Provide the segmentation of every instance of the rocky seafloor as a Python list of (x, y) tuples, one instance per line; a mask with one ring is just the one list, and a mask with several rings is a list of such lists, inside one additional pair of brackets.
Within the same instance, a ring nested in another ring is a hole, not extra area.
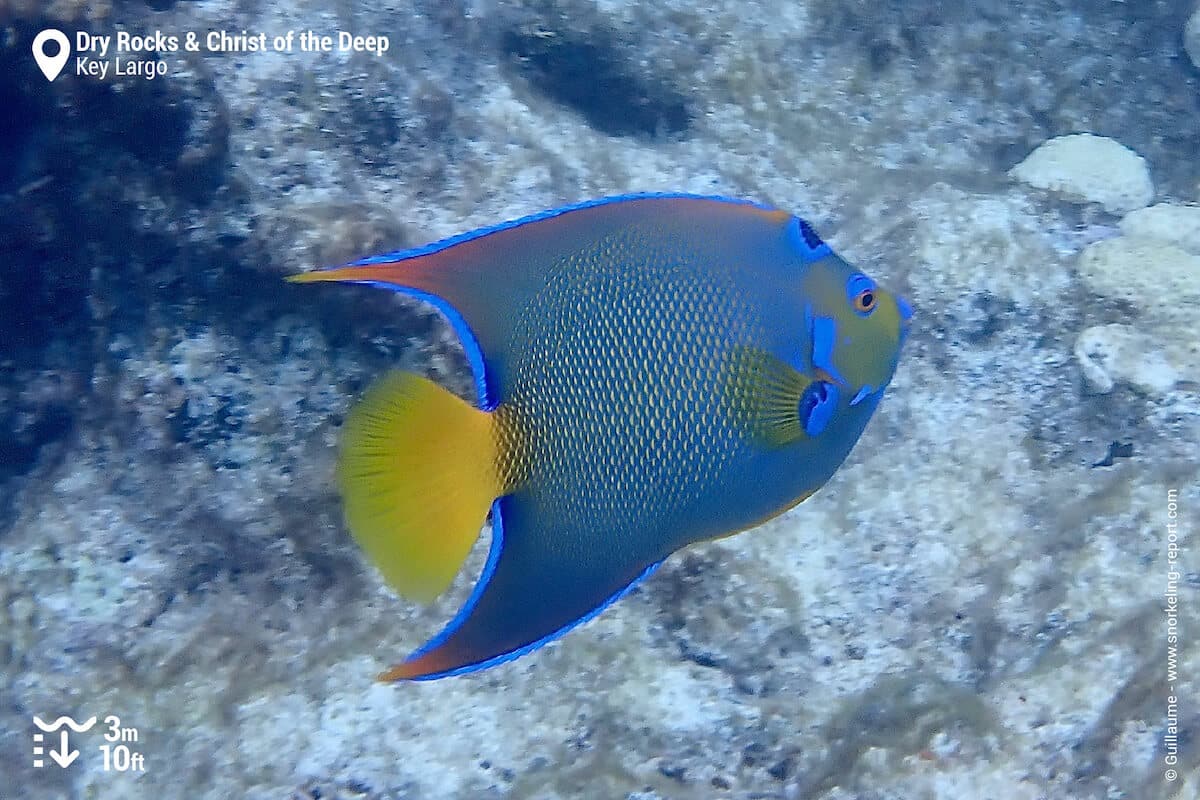
[[(0, 798), (565, 798), (1076, 799), (1189, 800), (1200, 793), (1200, 559), (1195, 531), (1200, 505), (1200, 14), (1191, 2), (844, 0), (684, 3), (265, 0), (0, 0)], [(424, 684), (378, 685), (373, 676), (434, 633), (463, 599), (482, 561), (482, 545), (448, 597), (424, 609), (387, 591), (345, 533), (331, 477), (339, 427), (349, 404), (376, 375), (400, 365), (467, 389), (466, 360), (431, 308), (354, 287), (317, 291), (283, 284), (284, 274), (444, 236), (579, 199), (646, 189), (748, 196), (805, 214), (843, 255), (915, 302), (917, 320), (889, 395), (847, 463), (817, 496), (760, 530), (679, 553), (635, 593), (557, 644), (482, 674)], [(169, 73), (161, 78), (61, 76), (49, 85), (29, 58), (32, 36), (47, 26), (92, 33), (345, 31), (391, 37), (388, 53), (159, 53)], [(103, 771), (101, 729), (73, 736), (82, 754), (70, 767), (34, 766), (32, 716), (119, 717), (137, 731), (144, 772)], [(1177, 677), (1168, 683), (1168, 496), (1175, 491)]]

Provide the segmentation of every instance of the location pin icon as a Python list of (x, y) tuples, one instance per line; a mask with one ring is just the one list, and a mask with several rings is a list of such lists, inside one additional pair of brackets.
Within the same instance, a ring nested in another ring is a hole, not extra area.
[[(45, 29), (36, 36), (32, 45), (32, 51), (37, 64), (49, 82), (54, 81), (68, 61), (70, 54), (70, 44), (66, 35), (57, 29)], [(47, 55), (44, 51), (45, 44), (50, 41), (56, 42), (58, 46), (58, 54), (51, 56)]]

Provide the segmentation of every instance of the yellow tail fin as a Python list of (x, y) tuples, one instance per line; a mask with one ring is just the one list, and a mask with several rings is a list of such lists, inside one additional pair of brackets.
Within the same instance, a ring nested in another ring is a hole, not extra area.
[(431, 381), (409, 373), (394, 372), (377, 381), (347, 418), (338, 475), (347, 523), (355, 539), (399, 594), (429, 602), (448, 587), (478, 536), (492, 502), (501, 492), (493, 414), (475, 408)]

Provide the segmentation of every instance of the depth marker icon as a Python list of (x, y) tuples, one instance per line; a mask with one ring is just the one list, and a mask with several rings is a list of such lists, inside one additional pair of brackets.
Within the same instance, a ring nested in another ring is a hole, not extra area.
[[(79, 757), (80, 751), (71, 749), (67, 727), (77, 733), (87, 732), (95, 723), (96, 717), (92, 717), (82, 724), (76, 723), (71, 717), (61, 716), (48, 725), (36, 715), (33, 719), (35, 725), (44, 733), (34, 733), (33, 737), (34, 745), (34, 756), (41, 756), (45, 754), (45, 749), (43, 745), (45, 732), (51, 732), (60, 731), (60, 744), (58, 750), (51, 748), (48, 753), (57, 765), (65, 769)], [(34, 758), (34, 768), (40, 768), (46, 766), (43, 758)]]

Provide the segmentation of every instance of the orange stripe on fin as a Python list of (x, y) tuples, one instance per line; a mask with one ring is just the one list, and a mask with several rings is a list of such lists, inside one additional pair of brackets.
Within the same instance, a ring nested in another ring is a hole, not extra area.
[(393, 682), (409, 680), (417, 680), (444, 672), (455, 665), (443, 653), (440, 658), (436, 652), (431, 651), (394, 666), (377, 676), (376, 680), (380, 682)]
[(286, 281), (293, 283), (340, 282), (367, 282), (378, 281), (403, 286), (420, 286), (413, 279), (418, 281), (422, 270), (414, 270), (411, 260), (356, 266), (347, 266), (316, 270), (287, 276)]

